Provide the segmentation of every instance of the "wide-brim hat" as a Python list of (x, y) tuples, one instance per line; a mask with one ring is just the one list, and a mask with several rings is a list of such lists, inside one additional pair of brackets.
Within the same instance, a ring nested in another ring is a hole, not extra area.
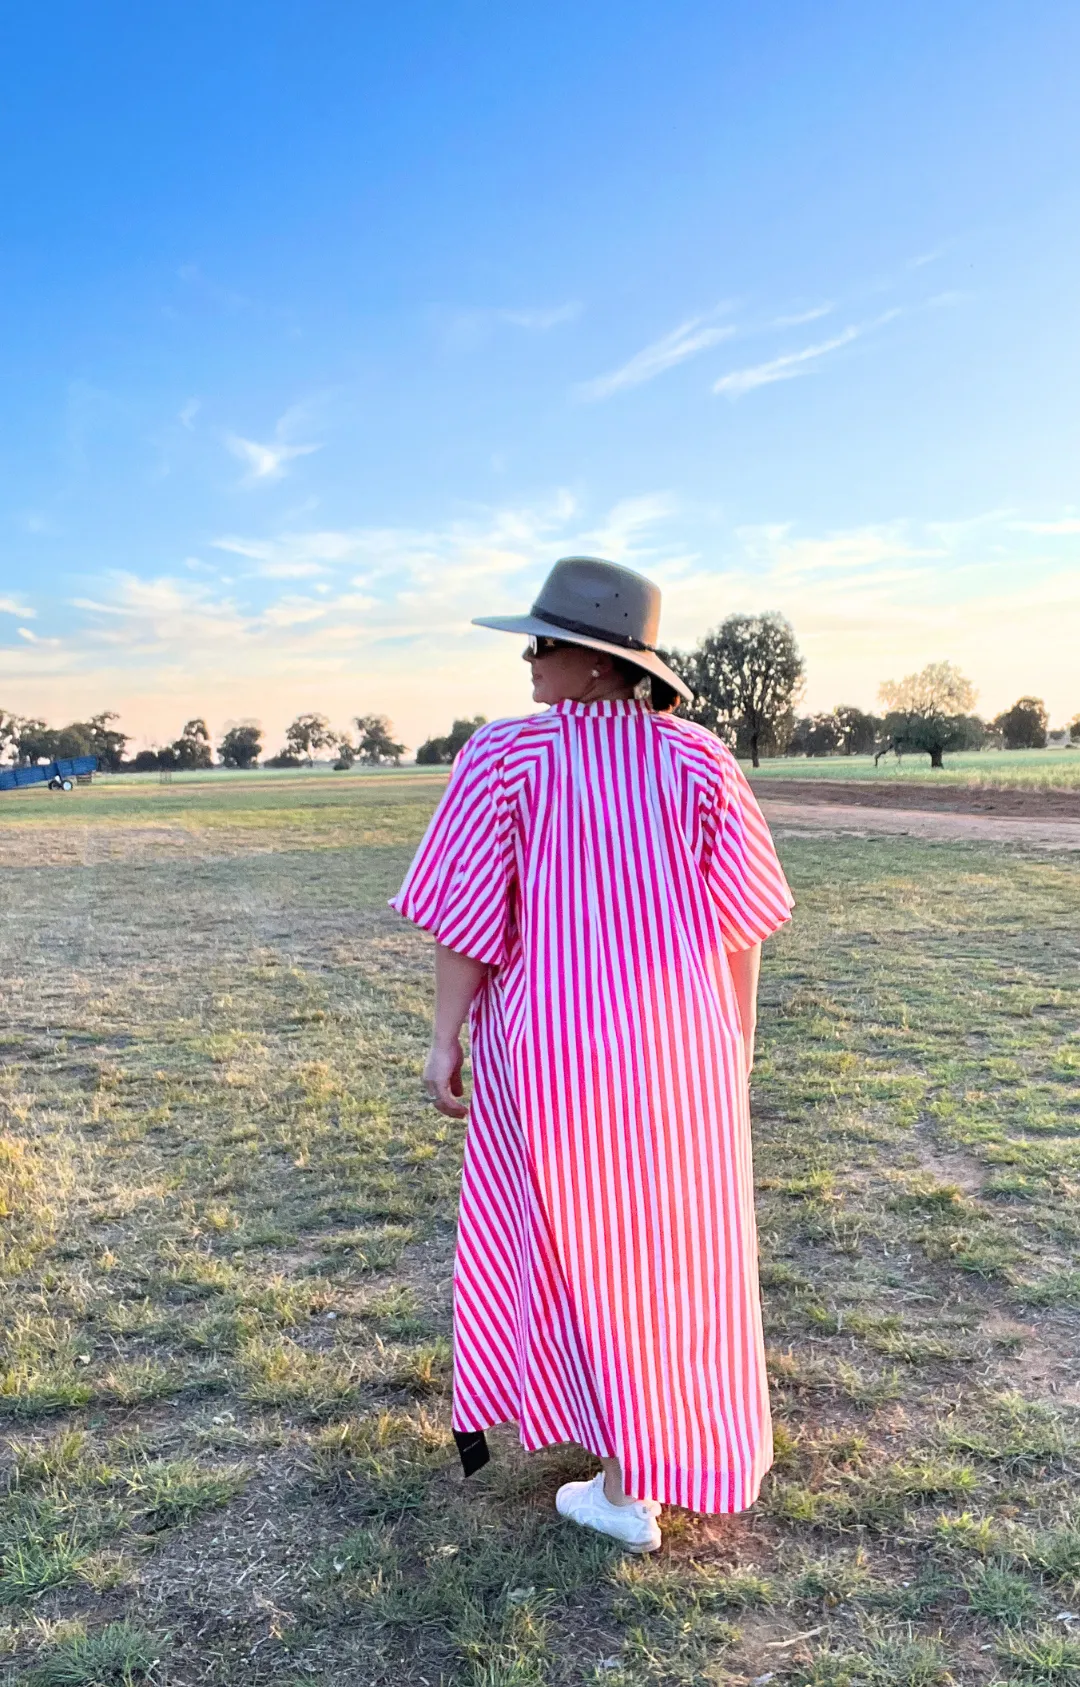
[(664, 661), (657, 649), (661, 596), (658, 586), (636, 572), (602, 559), (590, 557), (566, 557), (555, 563), (528, 614), (474, 618), (473, 625), (529, 636), (552, 637), (630, 660), (635, 666), (668, 682), (685, 700), (692, 700), (694, 694), (684, 680)]

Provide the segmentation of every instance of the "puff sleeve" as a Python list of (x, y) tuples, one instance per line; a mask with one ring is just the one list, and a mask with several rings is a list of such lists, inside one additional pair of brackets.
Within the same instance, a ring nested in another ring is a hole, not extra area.
[(725, 749), (719, 769), (719, 784), (705, 828), (706, 844), (703, 866), (710, 892), (719, 911), (724, 948), (729, 953), (747, 949), (767, 938), (789, 919), (794, 902), (767, 825), (749, 784), (734, 758)]
[(505, 960), (512, 912), (513, 859), (510, 810), (503, 789), (499, 737), (489, 728), (482, 728), (467, 741), (455, 761), (451, 778), (402, 885), (389, 905), (450, 949), (496, 967)]

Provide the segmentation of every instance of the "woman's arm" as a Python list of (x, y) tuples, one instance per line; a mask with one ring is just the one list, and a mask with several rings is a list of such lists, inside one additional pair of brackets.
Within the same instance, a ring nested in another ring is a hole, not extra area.
[(460, 1034), (471, 1004), (488, 972), (488, 965), (437, 943), (435, 966), (435, 1016), (432, 1042), (423, 1073), (424, 1088), (438, 1110), (446, 1116), (460, 1119), (467, 1115), (467, 1107), (453, 1098), (463, 1096), (462, 1072), (463, 1056)]
[(729, 954), (728, 960), (738, 1005), (746, 1056), (746, 1069), (748, 1074), (753, 1069), (757, 1006), (757, 996), (761, 954), (761, 943)]

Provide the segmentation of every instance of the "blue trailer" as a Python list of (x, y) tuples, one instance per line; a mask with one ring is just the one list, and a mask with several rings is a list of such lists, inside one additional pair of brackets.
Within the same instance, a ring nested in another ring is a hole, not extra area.
[(0, 770), (0, 792), (46, 783), (49, 789), (66, 792), (71, 791), (76, 779), (86, 779), (98, 769), (98, 758), (94, 756), (83, 756), (71, 758), (58, 758), (49, 763), (10, 768)]

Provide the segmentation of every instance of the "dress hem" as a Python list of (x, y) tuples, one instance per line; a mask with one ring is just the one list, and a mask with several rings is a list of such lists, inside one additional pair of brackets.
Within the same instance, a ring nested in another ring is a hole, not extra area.
[[(762, 1484), (774, 1461), (771, 1457), (769, 1463), (760, 1472), (749, 1496), (743, 1503), (720, 1504), (710, 1508), (699, 1508), (687, 1506), (684, 1501), (671, 1495), (670, 1491), (671, 1484), (660, 1484), (663, 1491), (626, 1495), (631, 1500), (654, 1500), (661, 1504), (691, 1511), (695, 1515), (714, 1515), (718, 1516), (739, 1515), (751, 1509), (758, 1501)], [(579, 1447), (591, 1456), (600, 1459), (619, 1456), (612, 1453), (602, 1452), (582, 1441), (562, 1439), (554, 1440), (542, 1440), (532, 1443), (525, 1438), (516, 1419), (491, 1419), (484, 1414), (484, 1424), (464, 1429), (453, 1421), (454, 1438), (464, 1435), (484, 1435), (487, 1431), (513, 1423), (518, 1429), (519, 1443), (527, 1453), (535, 1453), (558, 1447)]]

